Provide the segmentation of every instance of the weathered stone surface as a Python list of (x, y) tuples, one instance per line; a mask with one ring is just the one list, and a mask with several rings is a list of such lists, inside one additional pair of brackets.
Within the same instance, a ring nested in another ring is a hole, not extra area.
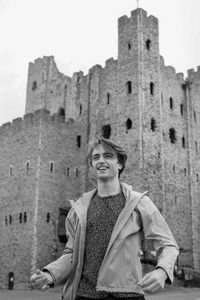
[[(110, 58), (105, 62), (105, 67), (94, 65), (85, 76), (82, 72), (75, 72), (71, 78), (59, 72), (52, 56), (39, 58), (29, 65), (26, 106), (26, 114), (23, 119), (16, 119), (11, 123), (3, 124), (0, 128), (0, 211), (1, 222), (0, 227), (1, 234), (0, 243), (0, 263), (2, 271), (0, 275), (0, 288), (7, 288), (9, 273), (14, 272), (14, 288), (28, 287), (29, 277), (36, 267), (40, 268), (60, 255), (64, 246), (59, 240), (57, 233), (60, 207), (69, 207), (68, 199), (77, 199), (82, 193), (95, 185), (87, 163), (87, 146), (90, 141), (101, 136), (103, 126), (110, 126), (111, 132), (110, 138), (124, 146), (128, 154), (128, 161), (122, 180), (132, 184), (135, 190), (141, 191), (148, 190), (151, 198), (165, 217), (182, 250), (179, 260), (179, 264), (193, 268), (200, 272), (200, 182), (200, 100), (200, 66), (197, 71), (189, 70), (187, 79), (183, 79), (183, 74), (177, 74), (172, 66), (165, 66), (164, 61), (159, 52), (158, 20), (141, 9), (132, 12), (130, 17), (124, 16), (118, 19), (118, 60)], [(169, 131), (174, 128), (175, 136), (170, 138)]]

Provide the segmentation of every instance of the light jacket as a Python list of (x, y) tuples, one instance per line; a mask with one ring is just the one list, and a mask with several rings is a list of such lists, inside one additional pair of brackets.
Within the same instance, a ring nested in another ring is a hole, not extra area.
[[(150, 199), (146, 196), (147, 192), (142, 194), (133, 191), (131, 186), (121, 182), (122, 190), (126, 199), (126, 204), (119, 216), (113, 230), (108, 247), (99, 271), (98, 276), (96, 289), (100, 291), (117, 292), (134, 292), (143, 294), (143, 292), (137, 283), (142, 277), (142, 269), (140, 259), (140, 248), (142, 233), (143, 230), (146, 239), (153, 240), (154, 246), (157, 253), (157, 267), (162, 267), (168, 275), (168, 278), (172, 283), (174, 266), (178, 253), (178, 246), (168, 226), (159, 211)], [(62, 299), (70, 300), (74, 300), (79, 284), (82, 272), (84, 257), (87, 217), (87, 210), (91, 200), (96, 191), (94, 190), (83, 194), (81, 198), (75, 202), (70, 199), (71, 208), (66, 219), (66, 232), (68, 240), (62, 256), (55, 261), (46, 266), (45, 269), (49, 271), (53, 278), (55, 284), (61, 281), (66, 280), (65, 286), (64, 286)]]

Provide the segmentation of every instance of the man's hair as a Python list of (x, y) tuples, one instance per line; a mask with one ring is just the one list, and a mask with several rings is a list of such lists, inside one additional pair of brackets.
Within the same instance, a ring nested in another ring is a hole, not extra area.
[(94, 148), (96, 148), (99, 144), (100, 146), (101, 144), (105, 151), (106, 150), (115, 154), (118, 160), (118, 161), (122, 166), (122, 167), (119, 171), (119, 178), (123, 170), (124, 170), (127, 158), (127, 156), (123, 148), (116, 144), (112, 141), (104, 138), (101, 138), (89, 144), (88, 151), (88, 159), (91, 166), (92, 166), (92, 155)]

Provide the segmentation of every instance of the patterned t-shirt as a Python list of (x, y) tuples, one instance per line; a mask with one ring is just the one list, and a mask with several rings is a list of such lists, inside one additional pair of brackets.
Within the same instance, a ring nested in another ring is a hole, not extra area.
[[(86, 236), (86, 240), (85, 249), (83, 270), (77, 294), (79, 296), (98, 299), (106, 297), (110, 294), (108, 292), (100, 291), (96, 291), (96, 287), (98, 274), (100, 267), (107, 249), (114, 226), (120, 213), (125, 205), (125, 198), (122, 192), (121, 193), (114, 195), (104, 197), (100, 197), (97, 193), (92, 199), (88, 209), (87, 219)], [(118, 297), (125, 297), (139, 295), (135, 293), (127, 294), (129, 293), (112, 293)]]

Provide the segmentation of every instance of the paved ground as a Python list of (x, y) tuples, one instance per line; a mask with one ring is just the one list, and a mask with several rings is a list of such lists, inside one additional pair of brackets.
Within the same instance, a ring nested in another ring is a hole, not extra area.
[[(0, 290), (0, 300), (59, 300), (60, 298), (60, 292), (56, 291), (50, 290), (48, 290), (43, 292), (41, 291), (33, 291), (35, 290), (27, 291), (22, 291), (16, 290), (12, 291), (4, 290)], [(146, 297), (147, 300), (200, 300), (200, 288), (185, 288), (179, 287), (181, 288), (168, 288), (166, 289), (160, 293)]]

